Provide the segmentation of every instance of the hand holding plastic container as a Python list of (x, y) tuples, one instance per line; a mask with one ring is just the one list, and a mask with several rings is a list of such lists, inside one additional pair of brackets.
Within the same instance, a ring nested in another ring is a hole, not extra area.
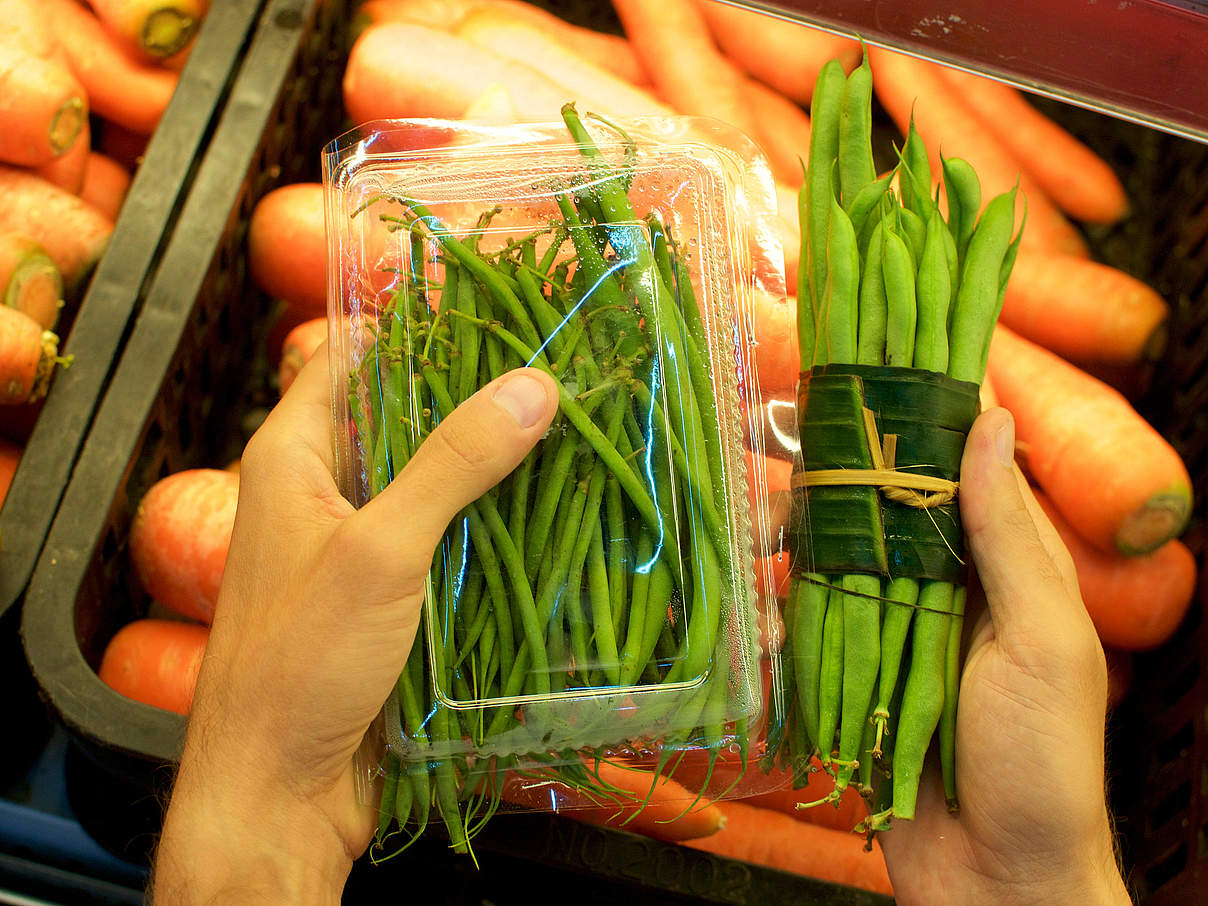
[[(752, 358), (751, 310), (755, 290), (784, 295), (783, 276), (752, 267), (752, 249), (775, 260), (775, 196), (767, 167), (748, 141), (721, 123), (681, 117), (586, 125), (569, 104), (560, 124), (497, 128), (425, 120), (373, 123), (333, 143), (325, 154), (333, 389), (340, 488), (359, 506), (381, 491), (442, 419), (479, 388), (512, 369), (528, 365), (555, 377), (560, 409), (547, 435), (512, 475), (465, 510), (447, 531), (431, 566), (421, 629), (383, 716), (385, 751), (372, 765), (385, 776), (380, 837), (395, 819), (421, 833), (434, 803), (456, 849), (463, 850), (515, 780), (548, 785), (553, 807), (567, 791), (599, 803), (620, 802), (625, 791), (598, 776), (602, 757), (666, 772), (690, 749), (705, 752), (711, 767), (726, 748), (743, 764), (736, 793), (763, 777), (745, 769), (769, 693), (761, 680), (759, 643), (755, 564), (770, 570), (765, 532), (753, 532), (742, 438), (762, 453), (763, 423), (744, 424), (761, 400)], [(760, 475), (750, 497), (766, 497)]]

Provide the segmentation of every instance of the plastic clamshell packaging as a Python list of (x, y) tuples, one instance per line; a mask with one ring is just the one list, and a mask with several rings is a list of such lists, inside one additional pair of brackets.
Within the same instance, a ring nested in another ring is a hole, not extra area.
[[(772, 180), (752, 143), (721, 123), (693, 118), (642, 119), (611, 125), (584, 117), (590, 137), (573, 138), (567, 123), (499, 127), (429, 120), (371, 122), (331, 143), (324, 155), (328, 234), (331, 368), (340, 488), (359, 507), (383, 489), (450, 409), (502, 373), (526, 365), (553, 372), (560, 386), (560, 408), (549, 431), (517, 470), (453, 521), (435, 554), (415, 647), (383, 714), (387, 749), (407, 764), (456, 762), (458, 771), (549, 768), (594, 756), (665, 767), (669, 754), (694, 749), (757, 756), (761, 717), (774, 707), (759, 662), (778, 657), (776, 603), (756, 595), (756, 568), (769, 570), (758, 586), (772, 589), (768, 495), (763, 468), (747, 468), (765, 452), (763, 404), (753, 358), (753, 294), (785, 298)], [(749, 793), (761, 783), (755, 770), (730, 792)], [(400, 512), (399, 544), (406, 544), (406, 513)]]

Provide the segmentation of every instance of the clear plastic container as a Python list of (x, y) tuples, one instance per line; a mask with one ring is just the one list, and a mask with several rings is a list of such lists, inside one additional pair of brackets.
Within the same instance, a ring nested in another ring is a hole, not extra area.
[[(754, 145), (723, 123), (685, 118), (635, 120), (619, 125), (583, 118), (570, 110), (565, 123), (499, 127), (432, 121), (370, 123), (332, 143), (324, 157), (328, 223), (332, 376), (339, 485), (358, 507), (378, 493), (454, 406), (505, 371), (522, 366), (543, 368), (560, 382), (560, 407), (551, 428), (520, 467), (451, 524), (434, 556), (420, 631), (383, 721), (386, 750), (412, 776), (426, 770), (441, 783), (498, 785), (507, 770), (574, 787), (585, 759), (613, 758), (666, 771), (672, 755), (700, 749), (711, 767), (723, 750), (745, 763), (758, 757), (764, 716), (779, 708), (760, 663), (777, 657), (780, 624), (774, 600), (755, 591), (774, 588), (772, 560), (782, 534), (773, 526), (763, 456), (781, 442), (765, 435), (765, 409), (754, 354), (755, 295), (786, 305), (772, 180)], [(758, 770), (730, 778), (730, 795), (760, 787)], [(540, 804), (558, 806), (559, 795), (543, 791)]]

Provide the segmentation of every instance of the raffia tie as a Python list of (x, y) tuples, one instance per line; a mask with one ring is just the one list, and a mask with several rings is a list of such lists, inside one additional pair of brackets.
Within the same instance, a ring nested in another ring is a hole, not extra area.
[(936, 477), (897, 471), (895, 466), (897, 434), (886, 434), (883, 441), (878, 437), (874, 413), (865, 406), (862, 412), (871, 458), (874, 465), (873, 469), (829, 469), (795, 473), (791, 478), (791, 487), (844, 486), (875, 486), (888, 499), (910, 506), (923, 509), (941, 506), (954, 500), (960, 483)]

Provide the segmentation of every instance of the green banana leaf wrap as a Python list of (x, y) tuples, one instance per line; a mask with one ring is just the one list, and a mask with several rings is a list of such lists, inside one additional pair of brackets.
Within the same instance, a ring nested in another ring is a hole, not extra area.
[(878, 485), (799, 486), (802, 475), (823, 470), (872, 470), (875, 465), (863, 409), (868, 408), (875, 419), (877, 440), (892, 450), (888, 435), (897, 436), (893, 470), (957, 482), (966, 435), (980, 410), (978, 386), (937, 373), (910, 368), (834, 364), (817, 367), (801, 374), (798, 393), (799, 431), (802, 455), (801, 472), (795, 474), (789, 544), (796, 573), (835, 574), (864, 573), (896, 578), (917, 578), (964, 584), (963, 539), (957, 500), (924, 507), (890, 499)]

